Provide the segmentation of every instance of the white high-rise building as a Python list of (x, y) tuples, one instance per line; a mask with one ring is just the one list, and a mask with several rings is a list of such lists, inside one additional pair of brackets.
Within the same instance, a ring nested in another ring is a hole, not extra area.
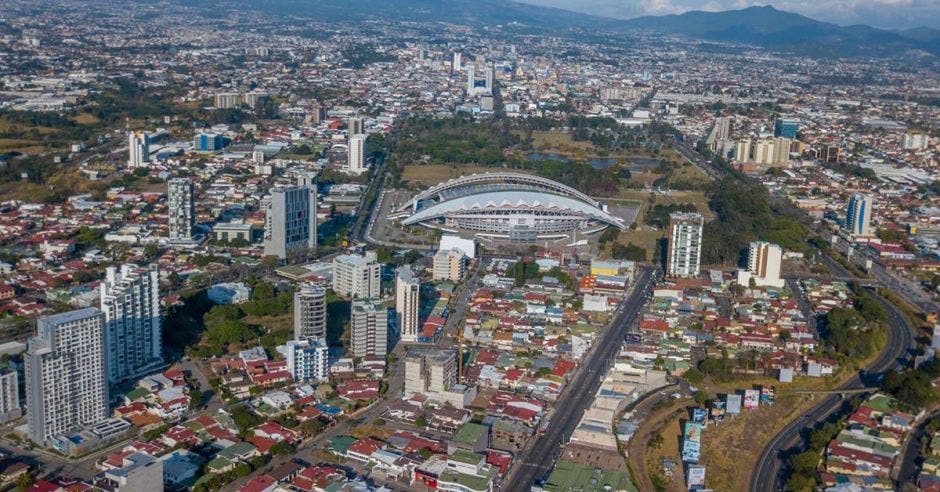
[(404, 396), (408, 397), (417, 393), (421, 394), (438, 393), (446, 391), (458, 383), (458, 354), (456, 350), (430, 350), (412, 349), (407, 352), (405, 359), (405, 379)]
[(468, 79), (467, 82), (467, 95), (471, 97), (479, 95), (492, 95), (493, 88), (494, 72), (492, 68), (488, 67), (485, 69), (483, 81), (477, 79), (475, 69), (471, 64), (466, 70)]
[(348, 154), (347, 171), (352, 174), (359, 175), (366, 171), (365, 158), (365, 144), (367, 137), (365, 134), (355, 134), (350, 137), (348, 147)]
[(422, 394), (428, 396), (432, 401), (449, 404), (457, 408), (462, 409), (469, 405), (476, 397), (477, 393), (476, 388), (461, 384), (458, 380), (459, 367), (458, 352), (454, 350), (426, 349), (411, 348), (405, 355), (405, 375), (404, 396), (409, 397), (414, 394)]
[(301, 176), (302, 185), (271, 188), (271, 195), (265, 198), (262, 205), (266, 212), (264, 239), (264, 255), (286, 258), (291, 251), (304, 249), (315, 250), (317, 246), (316, 199), (316, 180), (309, 175)]
[(929, 135), (922, 133), (906, 133), (902, 138), (902, 148), (905, 150), (924, 150), (930, 145), (930, 139)]
[(748, 270), (760, 279), (766, 281), (780, 281), (782, 262), (782, 248), (778, 245), (765, 242), (751, 242), (749, 246), (749, 251)]
[(227, 93), (216, 93), (214, 96), (214, 106), (218, 109), (230, 109), (238, 107), (239, 103), (239, 94), (234, 92)]
[(188, 242), (192, 241), (195, 222), (194, 184), (189, 178), (175, 178), (168, 181), (168, 202), (169, 236), (170, 242)]
[(457, 249), (439, 250), (433, 258), (432, 273), (432, 280), (437, 281), (447, 281), (458, 282), (463, 278), (466, 270), (467, 258), (461, 250)]
[(769, 137), (754, 140), (748, 139), (742, 139), (735, 144), (735, 156), (734, 161), (740, 163), (751, 163), (762, 165), (784, 164), (788, 162), (792, 140), (784, 137), (778, 137), (774, 138)]
[(357, 357), (376, 356), (385, 357), (388, 350), (388, 325), (387, 310), (382, 304), (380, 299), (373, 298), (369, 299), (353, 299), (351, 306), (351, 333), (350, 340), (352, 356)]
[(751, 162), (752, 158), (752, 142), (750, 138), (745, 138), (738, 141), (735, 145), (734, 158), (735, 163)]
[(105, 279), (100, 288), (100, 307), (105, 317), (105, 335), (108, 373), (111, 384), (123, 382), (155, 372), (163, 367), (160, 300), (159, 291), (159, 271), (155, 268), (144, 268), (125, 263), (119, 268), (107, 267)]
[(784, 137), (775, 137), (774, 141), (773, 164), (779, 164), (788, 163), (790, 156), (790, 151), (792, 140)]
[(376, 298), (380, 296), (381, 282), (381, 265), (376, 262), (376, 254), (368, 251), (365, 256), (351, 255), (340, 255), (333, 259), (333, 271), (332, 288), (339, 296), (358, 298)]
[(776, 244), (755, 241), (750, 243), (749, 247), (748, 264), (747, 270), (738, 270), (737, 282), (744, 286), (749, 286), (752, 278), (756, 286), (764, 286), (783, 287), (785, 281), (781, 278), (782, 258), (782, 248)]
[(287, 369), (295, 381), (325, 381), (329, 375), (328, 366), (328, 349), (324, 340), (289, 340), (285, 345), (277, 347), (277, 351), (284, 356), (287, 364)]
[(365, 133), (364, 119), (361, 117), (355, 116), (353, 117), (349, 117), (347, 121), (347, 136), (350, 140), (354, 135), (363, 134)]
[(724, 140), (730, 138), (731, 134), (733, 117), (728, 116), (717, 118), (715, 122), (715, 131), (714, 138), (717, 140)]
[(127, 167), (131, 169), (146, 167), (150, 160), (149, 153), (149, 135), (144, 132), (129, 132), (128, 136), (129, 148), (129, 157), (127, 163)]
[(475, 66), (472, 63), (467, 66), (465, 71), (467, 75), (467, 85), (466, 89), (468, 96), (472, 96), (475, 93), (476, 89)]
[(20, 406), (19, 390), (18, 385), (18, 374), (16, 370), (8, 369), (0, 370), (0, 424), (4, 424), (12, 420), (19, 418), (22, 414)]
[(293, 300), (294, 316), (294, 338), (298, 340), (321, 340), (325, 341), (327, 334), (326, 287), (314, 284), (303, 284), (295, 291)]
[(99, 310), (92, 307), (39, 318), (37, 322), (37, 334), (29, 339), (27, 352), (24, 358), (27, 401), (27, 425), (29, 438), (39, 445), (48, 446), (53, 438), (107, 419), (109, 398), (106, 366), (104, 314)]
[(670, 217), (668, 236), (667, 275), (671, 277), (695, 277), (699, 275), (700, 269), (703, 223), (703, 217), (696, 213), (672, 213)]
[(870, 223), (874, 206), (874, 202), (871, 196), (863, 194), (855, 194), (849, 200), (846, 213), (845, 227), (853, 237), (872, 237)]
[(417, 342), (419, 323), (420, 295), (420, 282), (409, 267), (402, 267), (397, 270), (396, 281), (396, 312), (399, 326), (401, 341), (406, 342)]
[(264, 164), (266, 159), (265, 158), (265, 152), (258, 150), (252, 152), (252, 163), (256, 166), (260, 166)]
[(452, 59), (452, 71), (457, 72), (461, 71), (462, 65), (462, 54), (459, 52), (454, 52)]

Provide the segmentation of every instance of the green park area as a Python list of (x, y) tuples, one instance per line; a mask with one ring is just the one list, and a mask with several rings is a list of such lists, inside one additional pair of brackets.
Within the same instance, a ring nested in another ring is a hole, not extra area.
[(714, 217), (709, 208), (710, 179), (680, 156), (670, 145), (671, 127), (659, 126), (643, 129), (621, 128), (613, 119), (572, 117), (565, 127), (558, 129), (556, 121), (536, 119), (514, 121), (457, 116), (448, 118), (412, 118), (399, 123), (398, 138), (388, 146), (389, 185), (402, 189), (420, 190), (450, 179), (471, 174), (500, 171), (535, 174), (564, 183), (603, 201), (613, 208), (627, 209), (638, 208), (635, 224), (619, 234), (611, 230), (600, 238), (601, 254), (608, 257), (651, 261), (655, 259), (665, 233), (665, 221), (671, 211), (697, 211), (709, 219)]

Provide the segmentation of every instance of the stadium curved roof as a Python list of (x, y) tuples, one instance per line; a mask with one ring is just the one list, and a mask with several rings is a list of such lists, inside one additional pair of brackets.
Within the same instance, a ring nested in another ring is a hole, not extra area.
[(622, 220), (591, 204), (565, 196), (533, 191), (497, 191), (493, 192), (475, 194), (444, 201), (419, 211), (402, 222), (406, 225), (415, 224), (457, 213), (488, 210), (534, 209), (548, 211), (566, 212), (575, 214), (625, 230)]
[(473, 195), (483, 192), (510, 191), (508, 190), (544, 192), (572, 198), (589, 204), (597, 208), (602, 207), (598, 201), (583, 193), (568, 186), (546, 178), (527, 174), (503, 172), (474, 174), (449, 180), (434, 186), (416, 195), (399, 207), (399, 211), (416, 208), (417, 204), (422, 201), (437, 197), (443, 202), (462, 194)]

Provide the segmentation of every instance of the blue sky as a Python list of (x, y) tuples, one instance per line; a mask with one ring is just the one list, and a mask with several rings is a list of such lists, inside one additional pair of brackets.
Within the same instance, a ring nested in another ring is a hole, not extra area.
[(940, 0), (520, 0), (527, 3), (550, 6), (590, 13), (597, 15), (626, 19), (643, 15), (660, 15), (680, 13), (690, 10), (725, 10), (742, 8), (753, 5), (772, 5), (779, 9), (799, 13), (820, 20), (842, 25), (865, 24), (883, 28), (907, 28), (924, 26), (933, 27), (940, 26)]

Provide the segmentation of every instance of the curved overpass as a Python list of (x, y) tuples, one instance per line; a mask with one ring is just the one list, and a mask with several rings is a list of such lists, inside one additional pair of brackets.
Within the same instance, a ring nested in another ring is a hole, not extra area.
[[(754, 492), (784, 489), (784, 453), (795, 450), (802, 450), (806, 441), (801, 431), (826, 420), (841, 408), (844, 402), (841, 395), (834, 394), (822, 399), (807, 412), (803, 417), (793, 421), (777, 434), (761, 454), (751, 479), (749, 489)], [(879, 374), (903, 366), (906, 362), (906, 357), (915, 349), (914, 329), (904, 315), (890, 302), (873, 292), (871, 295), (883, 305), (888, 316), (889, 338), (882, 353), (865, 370), (870, 373)], [(867, 386), (857, 374), (837, 388), (849, 390), (861, 389)]]

